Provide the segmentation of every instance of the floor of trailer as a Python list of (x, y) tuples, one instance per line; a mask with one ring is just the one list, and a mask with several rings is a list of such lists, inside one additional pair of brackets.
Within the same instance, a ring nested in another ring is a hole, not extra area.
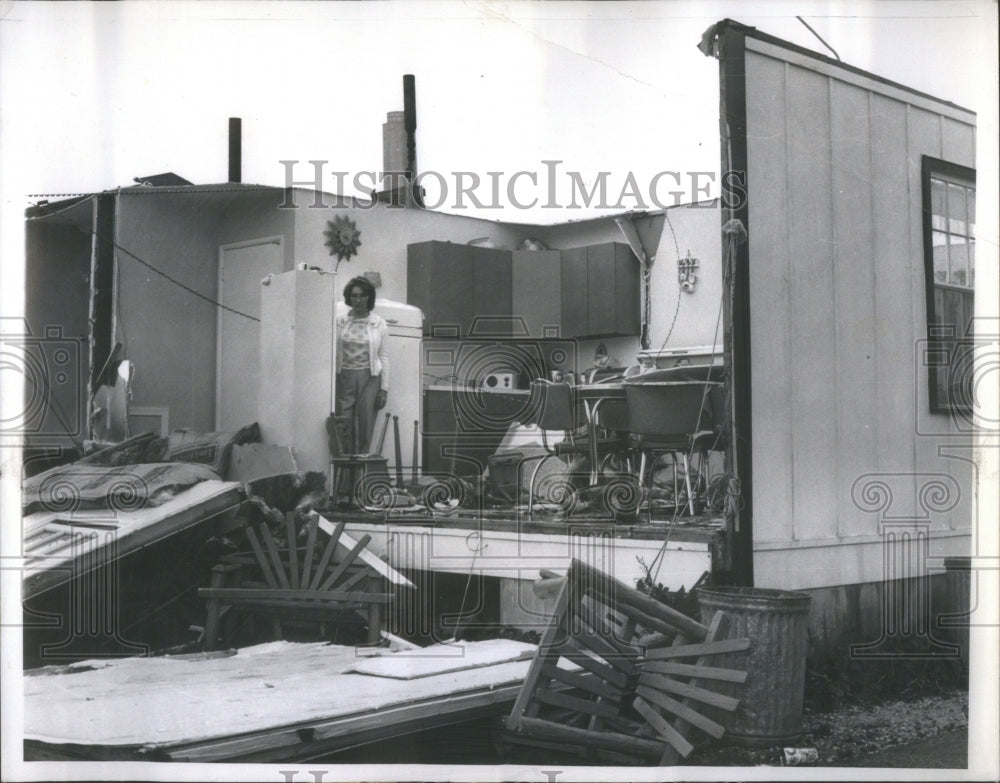
[(660, 541), (668, 535), (674, 540), (708, 541), (723, 529), (724, 518), (719, 514), (673, 515), (669, 509), (655, 510), (650, 516), (643, 512), (639, 518), (625, 522), (616, 521), (608, 514), (575, 514), (567, 515), (548, 512), (537, 512), (531, 515), (515, 506), (490, 509), (473, 509), (459, 508), (447, 511), (430, 511), (420, 508), (413, 509), (371, 510), (355, 509), (343, 510), (331, 509), (322, 512), (324, 516), (359, 523), (383, 523), (431, 526), (444, 529), (468, 529), (470, 525), (493, 531), (522, 531), (540, 533), (557, 534), (579, 529), (597, 529), (612, 533), (617, 537)]
[(565, 516), (535, 514), (530, 517), (519, 509), (458, 509), (441, 513), (401, 509), (373, 512), (346, 510), (322, 512), (333, 522), (343, 521), (353, 537), (370, 536), (370, 548), (397, 569), (479, 575), (529, 582), (538, 578), (541, 571), (564, 573), (572, 558), (581, 559), (630, 585), (650, 575), (669, 589), (689, 588), (707, 571), (724, 562), (726, 541), (724, 519), (720, 516), (690, 516), (654, 515), (651, 522), (642, 517), (629, 523), (616, 523), (607, 516), (578, 514)]
[(34, 670), (24, 676), (24, 731), (26, 759), (226, 761), (255, 762), (306, 760), (431, 728), (500, 714), (510, 709), (528, 669), (535, 646), (507, 639), (484, 642), (464, 642), (393, 654), (362, 661), (367, 673), (350, 670), (360, 662), (358, 648), (318, 643), (273, 642), (226, 653), (87, 661), (72, 666)]

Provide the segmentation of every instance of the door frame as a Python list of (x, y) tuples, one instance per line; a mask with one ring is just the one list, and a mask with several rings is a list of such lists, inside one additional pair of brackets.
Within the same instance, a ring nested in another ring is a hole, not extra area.
[(274, 244), (278, 246), (282, 269), (284, 271), (284, 235), (280, 234), (219, 245), (217, 264), (217, 300), (220, 306), (217, 307), (216, 329), (215, 386), (214, 427), (217, 432), (220, 426), (220, 416), (222, 392), (221, 386), (222, 380), (221, 364), (222, 354), (222, 321), (225, 311), (221, 306), (223, 302), (223, 262), (226, 250), (235, 250), (262, 245)]

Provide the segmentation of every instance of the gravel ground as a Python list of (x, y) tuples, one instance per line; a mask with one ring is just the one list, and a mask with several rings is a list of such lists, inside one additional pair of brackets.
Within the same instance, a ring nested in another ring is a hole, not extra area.
[[(943, 743), (948, 741), (946, 735), (952, 735), (951, 744), (961, 743), (956, 732), (961, 733), (968, 727), (968, 693), (956, 691), (944, 695), (889, 702), (871, 706), (851, 706), (834, 712), (805, 713), (803, 723), (804, 733), (795, 745), (802, 748), (816, 748), (819, 760), (814, 766), (871, 766), (869, 756), (898, 748), (892, 766), (921, 767), (925, 765), (915, 749), (912, 764), (906, 763), (905, 745), (941, 736)], [(689, 763), (700, 765), (735, 766), (781, 765), (783, 756), (782, 748), (747, 749), (728, 746), (699, 749), (689, 759)]]

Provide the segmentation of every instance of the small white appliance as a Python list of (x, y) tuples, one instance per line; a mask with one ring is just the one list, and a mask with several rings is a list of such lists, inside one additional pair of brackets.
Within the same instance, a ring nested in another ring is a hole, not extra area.
[(481, 384), (482, 389), (488, 391), (505, 391), (514, 389), (516, 376), (513, 372), (490, 372), (483, 377)]

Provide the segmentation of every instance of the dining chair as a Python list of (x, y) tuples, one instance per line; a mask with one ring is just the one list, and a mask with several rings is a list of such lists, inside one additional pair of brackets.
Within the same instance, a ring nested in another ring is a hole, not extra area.
[[(546, 453), (541, 455), (532, 472), (529, 482), (529, 502), (534, 496), (535, 481), (545, 457), (554, 457), (562, 459), (569, 465), (574, 457), (589, 456), (594, 452), (591, 446), (591, 438), (595, 439), (596, 453), (603, 463), (611, 454), (622, 452), (630, 446), (628, 439), (619, 435), (617, 431), (625, 431), (627, 422), (621, 411), (617, 411), (612, 407), (604, 415), (604, 405), (595, 421), (590, 420), (583, 405), (576, 399), (573, 386), (565, 382), (553, 382), (539, 378), (531, 384), (531, 394), (535, 413), (534, 422), (542, 432), (542, 443)], [(563, 441), (549, 444), (547, 432), (562, 431)], [(585, 434), (580, 432), (586, 426)]]
[[(640, 484), (644, 489), (651, 488), (654, 467), (661, 456), (670, 456), (673, 464), (673, 488), (675, 504), (679, 499), (678, 460), (681, 467), (688, 511), (693, 516), (695, 512), (696, 487), (702, 479), (701, 472), (707, 471), (709, 451), (716, 439), (710, 394), (719, 383), (692, 380), (676, 381), (657, 381), (645, 380), (640, 376), (625, 381), (629, 431), (632, 435), (639, 458), (638, 473)], [(694, 455), (698, 455), (698, 479), (692, 487), (690, 463)]]

